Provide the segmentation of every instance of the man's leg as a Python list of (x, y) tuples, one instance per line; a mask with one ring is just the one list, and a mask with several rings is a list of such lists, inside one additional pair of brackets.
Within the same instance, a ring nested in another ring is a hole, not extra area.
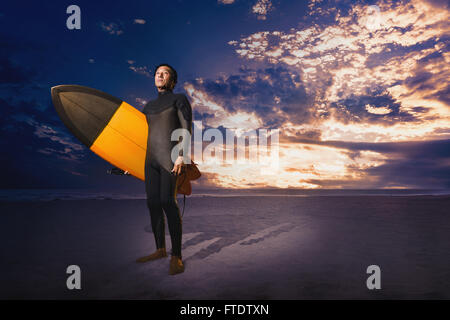
[(169, 230), (171, 238), (172, 246), (172, 255), (175, 255), (181, 257), (182, 227), (182, 220), (176, 197), (176, 186), (177, 176), (172, 174), (168, 172), (163, 168), (161, 168), (161, 181), (160, 198), (161, 204), (165, 212), (167, 217)]
[(169, 274), (175, 274), (180, 273), (184, 271), (184, 265), (181, 260), (182, 230), (182, 219), (176, 197), (176, 188), (177, 176), (167, 171), (161, 167), (161, 186), (160, 193), (162, 206), (167, 216), (169, 230), (171, 238), (172, 248), (172, 256)]
[(165, 223), (163, 210), (160, 198), (160, 186), (161, 180), (160, 171), (149, 161), (145, 168), (145, 183), (147, 198), (147, 204), (150, 214), (152, 230), (154, 235), (157, 251), (149, 255), (138, 259), (137, 262), (145, 262), (165, 257), (167, 257), (165, 246)]

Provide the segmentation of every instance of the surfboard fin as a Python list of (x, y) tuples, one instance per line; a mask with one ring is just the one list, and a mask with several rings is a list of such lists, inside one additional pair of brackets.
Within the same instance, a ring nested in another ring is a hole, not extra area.
[(125, 171), (119, 168), (115, 167), (112, 168), (108, 170), (107, 171), (108, 174), (121, 175), (129, 175), (131, 174), (127, 171)]

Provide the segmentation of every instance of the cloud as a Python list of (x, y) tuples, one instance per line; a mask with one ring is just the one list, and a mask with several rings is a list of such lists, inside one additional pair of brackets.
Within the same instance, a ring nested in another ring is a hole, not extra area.
[[(242, 59), (261, 64), (284, 65), (299, 74), (307, 95), (314, 98), (315, 119), (322, 119), (314, 123), (322, 133), (322, 139), (354, 139), (380, 141), (415, 139), (420, 136), (425, 139), (450, 137), (450, 131), (444, 132), (450, 120), (448, 77), (450, 78), (448, 45), (445, 36), (450, 29), (449, 22), (450, 15), (448, 10), (439, 9), (427, 2), (414, 0), (407, 4), (378, 1), (375, 6), (380, 10), (375, 30), (372, 16), (378, 12), (368, 5), (349, 2), (347, 8), (323, 1), (311, 1), (309, 5), (312, 23), (308, 27), (292, 28), (289, 32), (277, 31), (262, 31), (228, 42)], [(330, 131), (326, 127), (331, 123), (345, 130)], [(326, 16), (333, 17), (322, 24), (313, 22)]]
[(321, 141), (309, 139), (303, 139), (296, 142), (280, 141), (280, 157), (278, 171), (271, 175), (261, 174), (260, 168), (268, 163), (249, 161), (245, 163), (233, 162), (229, 165), (225, 165), (205, 162), (199, 165), (202, 172), (214, 175), (214, 181), (209, 181), (218, 187), (235, 188), (248, 188), (256, 185), (260, 187), (291, 188), (427, 188), (438, 189), (450, 187), (450, 140), (385, 143), (354, 143), (339, 141)]
[(145, 99), (143, 99), (138, 97), (134, 100), (141, 106), (142, 106), (146, 105), (148, 101)]
[(87, 148), (77, 142), (59, 120), (55, 110), (51, 108), (43, 110), (36, 108), (36, 101), (20, 101), (14, 104), (0, 98), (0, 107), (3, 111), (0, 121), (0, 130), (2, 137), (0, 141), (0, 147), (4, 150), (8, 150), (0, 159), (0, 165), (8, 170), (3, 170), (0, 187), (5, 188), (18, 188), (52, 186), (62, 187), (71, 180), (63, 172), (69, 168), (76, 171), (85, 163)]
[(252, 13), (254, 13), (257, 17), (258, 19), (262, 20), (266, 20), (267, 14), (268, 16), (269, 11), (273, 10), (272, 2), (269, 0), (258, 0), (254, 5), (252, 8)]
[[(448, 77), (450, 57), (448, 50), (449, 13), (430, 1), (392, 2), (382, 0), (371, 6), (347, 1), (339, 3), (318, 0), (309, 2), (309, 25), (305, 22), (287, 32), (275, 30), (261, 31), (228, 41), (244, 65), (251, 64), (253, 68), (243, 67), (236, 74), (221, 74), (213, 79), (198, 78), (187, 83), (184, 88), (191, 100), (196, 120), (202, 120), (205, 127), (246, 129), (280, 128), (279, 152), (280, 158), (278, 174), (271, 176), (261, 175), (258, 170), (261, 163), (219, 165), (208, 162), (202, 165), (203, 171), (211, 175), (216, 186), (231, 188), (256, 186), (290, 188), (319, 188), (323, 187), (346, 188), (389, 188), (449, 187), (449, 158), (450, 118)], [(218, 152), (225, 150), (223, 145)]]
[(118, 24), (112, 22), (112, 23), (107, 24), (103, 22), (101, 22), (100, 25), (101, 29), (106, 32), (112, 35), (119, 35), (123, 34), (123, 31)]
[(371, 176), (376, 177), (379, 182), (376, 186), (399, 186), (413, 188), (429, 188), (433, 189), (450, 188), (450, 140), (444, 140), (440, 141), (415, 142), (395, 144), (387, 147), (390, 154), (389, 159), (382, 165), (368, 169), (366, 173)]
[(73, 188), (93, 188), (97, 187), (123, 189), (123, 183), (127, 184), (127, 188), (134, 188), (134, 190), (143, 190), (142, 182), (135, 180), (123, 181), (119, 179), (107, 176), (106, 171), (111, 166), (90, 151), (87, 147), (81, 144), (77, 140), (62, 123), (52, 106), (44, 110), (36, 109), (36, 101), (20, 101), (14, 104), (0, 98), (0, 107), (2, 111), (2, 117), (0, 117), (0, 148), (7, 151), (0, 156), (0, 167), (5, 168), (0, 174), (0, 188), (8, 189), (19, 188), (65, 188), (69, 186)]
[(27, 70), (21, 66), (13, 63), (10, 59), (0, 57), (0, 72), (2, 76), (0, 78), (0, 84), (22, 84), (28, 82), (33, 75), (33, 73)]
[(334, 119), (343, 123), (377, 123), (385, 125), (398, 123), (399, 122), (411, 122), (415, 121), (420, 122), (421, 120), (415, 116), (415, 114), (402, 110), (400, 103), (395, 101), (388, 93), (384, 92), (380, 94), (375, 93), (359, 96), (351, 96), (341, 100), (329, 104), (328, 110)]
[(3, 35), (0, 35), (0, 46), (2, 49), (0, 52), (0, 85), (19, 85), (23, 86), (30, 83), (36, 76), (36, 72), (25, 66), (19, 59), (15, 59), (15, 55), (26, 50), (32, 50), (36, 49), (34, 45), (27, 43), (22, 43), (18, 42), (14, 39), (9, 38)]
[(150, 71), (147, 67), (148, 66), (137, 66), (135, 65), (136, 61), (134, 60), (128, 59), (130, 60), (126, 60), (129, 66), (128, 68), (133, 71), (133, 72), (138, 74), (143, 75), (150, 78), (152, 77), (152, 75)]
[[(46, 116), (47, 111), (40, 111), (35, 108), (30, 108), (30, 106), (34, 107), (34, 103), (22, 101), (19, 105), (12, 105), (4, 100), (0, 100), (1, 107), (8, 106), (9, 112), (4, 113), (3, 121), (0, 122), (0, 129), (7, 135), (14, 136), (19, 130), (22, 132), (21, 136), (27, 136), (29, 141), (26, 144), (33, 142), (41, 147), (37, 150), (55, 150), (55, 156), (62, 155), (73, 160), (81, 160), (82, 152), (84, 148), (81, 144), (74, 142), (72, 137), (66, 133), (56, 124), (57, 122)], [(8, 142), (18, 144), (17, 138)]]
[[(108, 189), (115, 185), (119, 189), (123, 188), (120, 184), (126, 183), (128, 188), (142, 189), (142, 185), (131, 180), (127, 182), (119, 181), (108, 177), (105, 172), (109, 165), (91, 152), (75, 138), (63, 124), (51, 103), (50, 90), (50, 85), (54, 85), (43, 71), (42, 65), (48, 57), (48, 52), (55, 50), (41, 43), (21, 40), (0, 34), (0, 65), (2, 82), (0, 86), (0, 107), (2, 114), (0, 118), (0, 147), (3, 151), (0, 157), (0, 167), (5, 169), (0, 172), (0, 188), (6, 189), (19, 188), (65, 188), (69, 186), (75, 188), (84, 188), (102, 185)], [(32, 67), (38, 62), (39, 68)]]
[(366, 104), (365, 107), (366, 111), (373, 114), (383, 115), (391, 113), (393, 111), (388, 107), (383, 107), (385, 106), (380, 107), (376, 107), (369, 104)]
[(218, 0), (218, 3), (221, 4), (232, 4), (236, 1), (234, 0)]
[(147, 68), (146, 66), (140, 67), (138, 67), (131, 65), (130, 64), (129, 69), (136, 73), (143, 75), (147, 77), (152, 77), (151, 73), (150, 72)]
[[(360, 157), (364, 153), (378, 154), (383, 156), (383, 161), (378, 165), (367, 167), (358, 168), (355, 164), (349, 163), (347, 167), (348, 171), (355, 172), (359, 175), (363, 176), (366, 181), (357, 182), (358, 187), (380, 188), (393, 187), (424, 188), (432, 188), (437, 189), (450, 187), (450, 140), (418, 141), (379, 143), (348, 142), (340, 141), (317, 141), (305, 139), (298, 139), (298, 143), (324, 146), (339, 149), (343, 151), (349, 151), (346, 154), (353, 159)], [(315, 179), (314, 182), (323, 187), (336, 187), (340, 184), (349, 187), (356, 185), (354, 179), (349, 179), (345, 184), (345, 181), (339, 181), (325, 180), (322, 184), (321, 179)], [(313, 183), (309, 179), (308, 182)]]
[(250, 69), (245, 67), (240, 69), (240, 73), (221, 77), (214, 80), (204, 79), (197, 79), (188, 83), (185, 88), (192, 101), (194, 109), (198, 112), (207, 125), (216, 127), (221, 124), (225, 127), (243, 128), (260, 126), (269, 127), (280, 127), (288, 121), (298, 124), (309, 122), (311, 117), (310, 102), (312, 98), (307, 95), (300, 82), (299, 75), (294, 73), (283, 67), (271, 67), (264, 69)]

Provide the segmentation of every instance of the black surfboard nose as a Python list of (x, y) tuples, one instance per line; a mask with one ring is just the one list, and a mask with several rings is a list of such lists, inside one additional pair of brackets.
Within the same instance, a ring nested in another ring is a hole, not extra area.
[(99, 90), (77, 85), (59, 85), (51, 88), (52, 101), (57, 112), (63, 122), (68, 128), (81, 142), (90, 147), (101, 133), (121, 104), (121, 100)]

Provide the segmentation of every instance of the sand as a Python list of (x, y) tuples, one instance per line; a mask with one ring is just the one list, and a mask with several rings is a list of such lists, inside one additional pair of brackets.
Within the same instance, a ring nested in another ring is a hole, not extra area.
[[(301, 197), (271, 196), (189, 197), (187, 201), (183, 222), (183, 254), (186, 270), (183, 274), (168, 276), (169, 258), (142, 264), (135, 263), (135, 259), (156, 250), (145, 200), (76, 200), (21, 202), (0, 202), (1, 222), (0, 299), (450, 299), (450, 196), (319, 196)], [(78, 265), (81, 269), (81, 290), (68, 290), (66, 268), (70, 265)], [(378, 265), (381, 270), (381, 290), (369, 290), (366, 285), (367, 269), (371, 265)], [(166, 225), (166, 241), (169, 252), (171, 245)]]

